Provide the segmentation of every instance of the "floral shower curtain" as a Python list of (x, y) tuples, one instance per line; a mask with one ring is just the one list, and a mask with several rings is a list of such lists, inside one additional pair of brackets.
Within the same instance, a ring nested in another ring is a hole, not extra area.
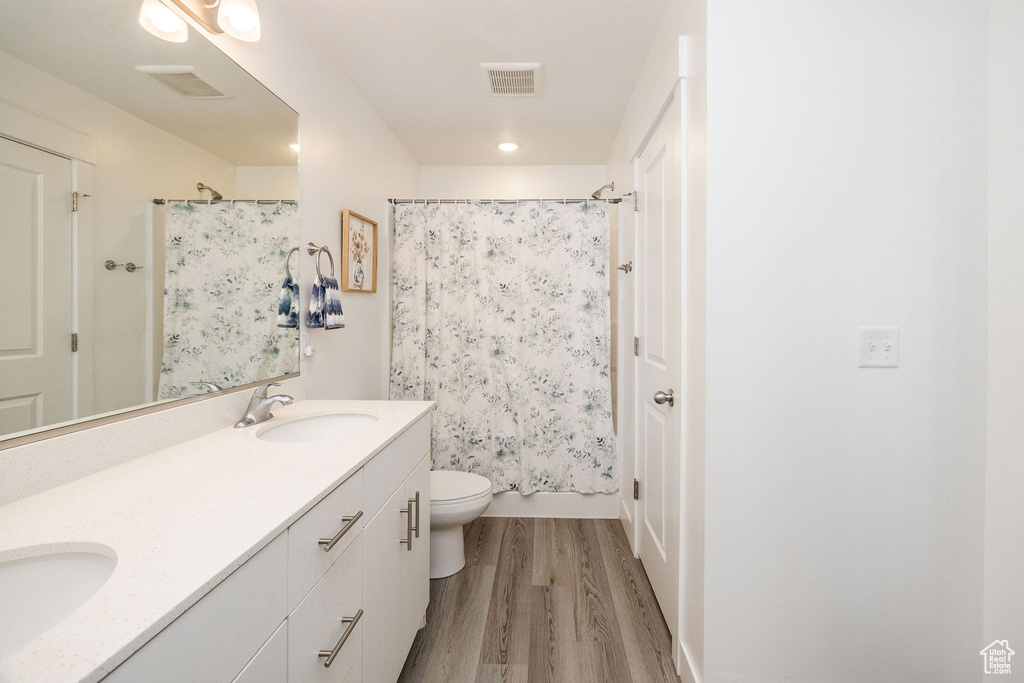
[(530, 201), (517, 203), (399, 204), (395, 210), (393, 333), (391, 399), (436, 400), (433, 433), (433, 466), (438, 469), (470, 471), (490, 477), (495, 491), (516, 490), (526, 494), (541, 491), (612, 492), (618, 490), (618, 468), (612, 423), (610, 374), (609, 205), (603, 201), (572, 203)]
[(213, 204), (169, 200), (166, 204), (166, 266), (164, 288), (163, 354), (157, 398), (175, 398), (198, 393), (194, 382), (210, 382), (226, 388), (298, 371), (298, 329), (277, 327), (279, 295), (285, 274), (285, 258), (298, 239), (298, 206), (294, 204), (263, 204), (225, 201)]

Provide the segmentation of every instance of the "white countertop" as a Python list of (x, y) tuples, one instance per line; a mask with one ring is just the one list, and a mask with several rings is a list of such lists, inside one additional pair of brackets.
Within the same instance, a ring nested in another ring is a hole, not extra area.
[[(302, 401), (290, 406), (275, 407), (272, 421), (244, 429), (225, 428), (0, 508), (0, 563), (32, 554), (15, 551), (21, 547), (75, 543), (104, 544), (117, 552), (117, 566), (104, 586), (68, 618), (0, 663), (0, 682), (43, 681), (54, 683), (100, 680), (290, 525), (431, 408), (431, 402), (347, 401)], [(354, 411), (378, 416), (374, 425), (332, 440), (274, 444), (257, 439), (256, 433), (271, 424), (293, 417)]]

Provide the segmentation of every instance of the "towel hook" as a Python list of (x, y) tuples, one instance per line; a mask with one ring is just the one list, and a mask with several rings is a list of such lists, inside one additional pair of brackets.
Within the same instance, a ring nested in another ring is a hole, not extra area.
[(293, 279), (290, 269), (290, 258), (293, 253), (297, 253), (299, 249), (298, 247), (293, 247), (295, 248), (290, 249), (286, 257), (285, 263), (286, 275), (289, 280)]
[(316, 256), (316, 269), (318, 277), (322, 283), (323, 277), (320, 266), (320, 255), (325, 252), (329, 259), (331, 267), (330, 277), (333, 277), (335, 269), (332, 255), (327, 246), (318, 247), (310, 241), (307, 246), (307, 254)]

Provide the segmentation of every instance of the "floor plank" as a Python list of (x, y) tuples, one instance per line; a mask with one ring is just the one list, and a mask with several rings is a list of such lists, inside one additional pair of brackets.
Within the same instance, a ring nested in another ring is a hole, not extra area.
[(532, 583), (536, 586), (572, 586), (571, 564), (568, 552), (569, 540), (568, 520), (560, 519), (535, 519), (535, 526)]
[(626, 657), (631, 663), (635, 683), (670, 681), (677, 681), (671, 654), (671, 638), (650, 584), (639, 560), (634, 557), (618, 520), (598, 520), (595, 524), (604, 564), (609, 574), (611, 597), (617, 613)]
[(508, 518), (481, 517), (465, 527), (464, 532), (464, 544), (467, 565), (482, 565), (497, 566), (501, 544)]
[(670, 636), (643, 568), (633, 556), (618, 520), (513, 519), (481, 518), (465, 528), (467, 566), (454, 576), (432, 582), (426, 627), (417, 635), (400, 679), (404, 683), (607, 683), (679, 683), (672, 664)]
[(533, 519), (510, 518), (507, 522), (502, 539), (480, 656), (480, 663), (485, 664), (516, 665), (529, 666), (530, 591), (532, 571)]

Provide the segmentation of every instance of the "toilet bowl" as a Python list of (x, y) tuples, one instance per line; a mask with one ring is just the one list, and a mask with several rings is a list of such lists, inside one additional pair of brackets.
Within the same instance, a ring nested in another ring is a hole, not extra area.
[(460, 571), (465, 565), (463, 526), (479, 517), (492, 501), (491, 482), (485, 477), (471, 473), (451, 471), (431, 471), (430, 532), (430, 579), (447, 577)]

